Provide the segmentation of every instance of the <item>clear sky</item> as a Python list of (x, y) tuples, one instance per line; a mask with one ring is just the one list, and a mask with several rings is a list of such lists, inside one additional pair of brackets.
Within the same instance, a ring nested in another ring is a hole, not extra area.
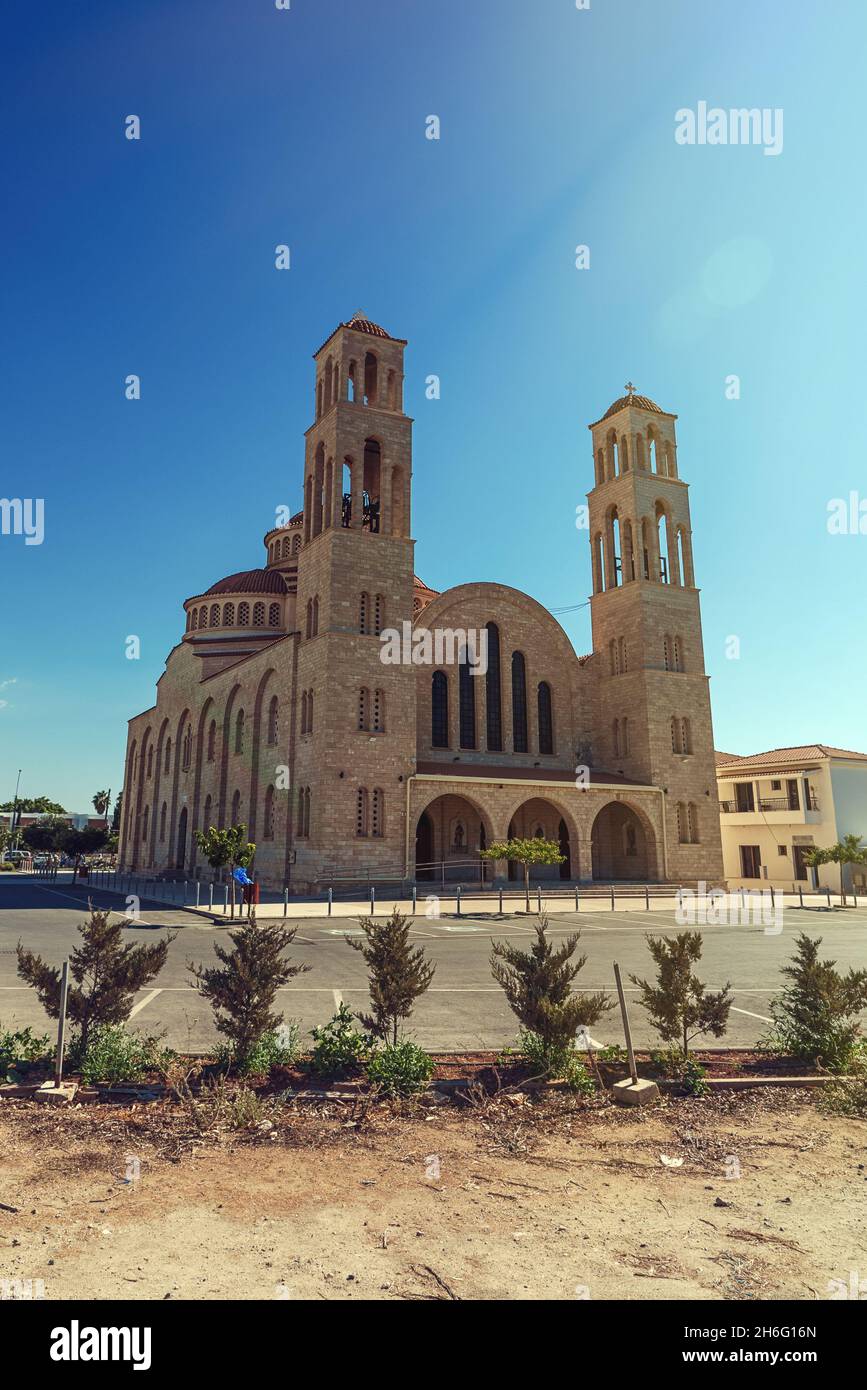
[[(590, 591), (589, 544), (574, 515), (593, 479), (588, 424), (602, 414), (628, 381), (678, 416), (679, 465), (689, 484), (717, 747), (739, 753), (813, 740), (866, 750), (864, 601), (867, 536), (828, 534), (828, 501), (867, 493), (867, 418), (864, 411), (866, 5), (857, 0), (827, 6), (767, 0), (713, 6), (689, 0), (593, 0), (587, 12), (568, 0), (295, 0), (287, 11), (268, 0), (103, 0), (45, 6), (13, 0), (4, 10), (3, 169), (2, 495), (45, 499), (44, 543), (1, 535), (0, 802), (12, 797), (18, 767), (24, 795), (46, 794), (83, 811), (97, 787), (121, 785), (127, 718), (151, 705), (166, 655), (183, 630), (182, 601), (227, 574), (265, 562), (261, 538), (279, 506), (301, 507), (302, 434), (313, 418), (312, 351), (357, 309), (409, 341), (405, 407), (415, 417), (413, 525), (417, 573), (435, 589), (475, 579), (508, 583), (555, 609), (585, 604)], [(675, 143), (675, 112), (699, 105), (783, 109), (784, 150)], [(579, 653), (590, 649), (587, 607), (561, 616)], [(291, 246), (291, 271), (273, 268), (277, 244)], [(127, 374), (141, 375), (142, 400), (125, 400)], [(575, 269), (576, 244), (591, 246), (590, 270)], [(124, 138), (129, 114), (141, 117), (141, 140)], [(425, 399), (427, 375), (441, 377), (441, 399)], [(141, 637), (141, 659), (125, 659), (125, 638)], [(440, 117), (440, 141), (425, 139), (425, 118)], [(727, 375), (740, 376), (740, 400), (726, 399)], [(740, 638), (740, 660), (725, 657), (730, 635)]]

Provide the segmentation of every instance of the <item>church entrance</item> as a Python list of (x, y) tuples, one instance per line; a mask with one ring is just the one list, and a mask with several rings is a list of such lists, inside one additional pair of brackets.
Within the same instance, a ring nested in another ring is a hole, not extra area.
[(596, 815), (591, 832), (592, 874), (594, 880), (610, 881), (615, 880), (640, 882), (655, 881), (657, 877), (655, 840), (651, 829), (635, 809), (625, 802), (610, 802)]

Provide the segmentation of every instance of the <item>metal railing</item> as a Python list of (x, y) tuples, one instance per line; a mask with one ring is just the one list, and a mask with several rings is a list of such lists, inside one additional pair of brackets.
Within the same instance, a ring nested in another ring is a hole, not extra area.
[[(749, 806), (742, 806), (733, 800), (719, 801), (719, 807), (721, 814), (751, 814), (757, 811), (766, 812), (789, 811), (796, 814), (802, 809), (800, 805), (789, 801), (788, 797), (760, 798), (757, 803)], [(819, 806), (816, 796), (811, 793), (803, 810), (819, 811)]]

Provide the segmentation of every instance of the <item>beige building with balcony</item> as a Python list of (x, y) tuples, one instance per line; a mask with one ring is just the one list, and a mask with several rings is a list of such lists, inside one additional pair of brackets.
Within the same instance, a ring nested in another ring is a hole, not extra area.
[[(851, 832), (867, 842), (867, 755), (820, 744), (771, 750), (746, 757), (716, 753), (721, 833), (725, 875), (729, 886), (757, 887), (763, 882), (788, 890), (813, 881), (803, 858), (810, 849), (832, 846)], [(867, 893), (867, 866), (847, 866), (847, 887)], [(839, 866), (830, 863), (819, 868), (819, 885), (839, 889)]]
[[(255, 868), (264, 885), (307, 894), (344, 881), (479, 881), (481, 848), (509, 837), (544, 837), (558, 842), (564, 862), (539, 874), (573, 882), (722, 882), (722, 866), (708, 679), (705, 673), (687, 484), (679, 473), (674, 416), (630, 387), (590, 427), (588, 522), (593, 652), (579, 657), (556, 618), (531, 597), (507, 585), (474, 581), (438, 593), (417, 578), (412, 533), (412, 421), (403, 409), (404, 342), (358, 313), (333, 331), (314, 355), (313, 421), (305, 434), (301, 512), (264, 535), (265, 564), (224, 577), (184, 601), (184, 628), (159, 680), (155, 705), (129, 721), (120, 854), (123, 868), (184, 878), (206, 874), (194, 831), (243, 823), (257, 846)], [(467, 657), (384, 660), (389, 630), (424, 640), (424, 634), (484, 633), (487, 669), (475, 671)], [(502, 863), (485, 867), (489, 878), (509, 875)]]

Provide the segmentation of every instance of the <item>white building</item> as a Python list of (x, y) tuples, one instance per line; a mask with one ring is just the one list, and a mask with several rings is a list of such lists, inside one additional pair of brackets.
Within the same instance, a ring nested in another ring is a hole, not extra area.
[[(730, 886), (756, 886), (759, 880), (788, 890), (811, 881), (803, 856), (812, 848), (830, 846), (854, 833), (867, 845), (867, 754), (817, 744), (771, 750), (746, 757), (717, 752), (716, 761), (725, 878)], [(846, 886), (867, 894), (867, 865), (846, 867)], [(839, 887), (839, 866), (830, 863), (819, 869), (819, 883), (835, 890)]]

